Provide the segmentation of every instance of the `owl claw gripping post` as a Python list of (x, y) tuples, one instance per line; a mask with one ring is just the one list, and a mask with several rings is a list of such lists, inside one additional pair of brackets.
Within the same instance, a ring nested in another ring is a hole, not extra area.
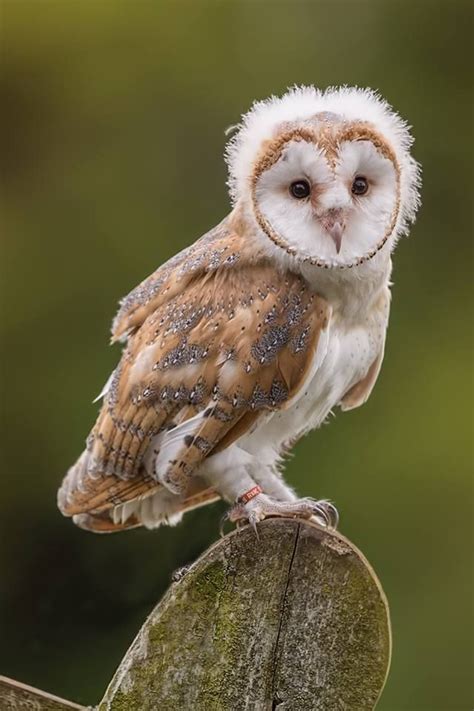
[(373, 91), (348, 88), (321, 91), (305, 86), (291, 90), (282, 97), (258, 103), (246, 114), (226, 150), (233, 209), (223, 222), (157, 270), (124, 299), (113, 325), (113, 339), (126, 343), (121, 360), (104, 388), (102, 409), (81, 456), (65, 477), (58, 496), (59, 509), (81, 527), (96, 532), (113, 532), (142, 525), (150, 528), (178, 522), (186, 511), (222, 497), (232, 504), (229, 520), (256, 523), (269, 515), (315, 517), (324, 525), (337, 525), (337, 512), (330, 502), (297, 498), (278, 472), (283, 455), (301, 436), (320, 425), (336, 405), (345, 411), (363, 404), (370, 395), (382, 363), (390, 302), (391, 254), (399, 237), (407, 232), (418, 208), (419, 168), (410, 155), (411, 139), (407, 125)]

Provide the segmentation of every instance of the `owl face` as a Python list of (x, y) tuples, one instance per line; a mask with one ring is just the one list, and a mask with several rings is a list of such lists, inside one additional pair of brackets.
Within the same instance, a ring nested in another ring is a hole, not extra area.
[[(322, 267), (352, 267), (369, 260), (384, 248), (388, 253), (414, 216), (418, 201), (418, 169), (407, 150), (411, 140), (404, 123), (373, 94), (356, 90), (342, 90), (321, 94), (311, 88), (291, 91), (280, 99), (258, 105), (247, 116), (228, 153), (231, 170), (231, 187), (235, 197), (243, 202), (265, 236), (288, 254)], [(252, 165), (245, 163), (251, 156), (252, 148), (254, 152)], [(264, 137), (265, 122), (268, 135)]]

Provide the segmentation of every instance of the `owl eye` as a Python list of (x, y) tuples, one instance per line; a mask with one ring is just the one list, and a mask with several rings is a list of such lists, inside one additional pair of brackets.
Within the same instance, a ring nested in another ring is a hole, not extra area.
[(311, 190), (308, 181), (304, 180), (298, 180), (291, 183), (290, 188), (290, 192), (293, 197), (297, 199), (301, 199), (305, 198), (309, 196)]
[(356, 176), (352, 184), (351, 190), (354, 195), (360, 196), (366, 194), (368, 190), (369, 186), (368, 181), (365, 177), (361, 176)]

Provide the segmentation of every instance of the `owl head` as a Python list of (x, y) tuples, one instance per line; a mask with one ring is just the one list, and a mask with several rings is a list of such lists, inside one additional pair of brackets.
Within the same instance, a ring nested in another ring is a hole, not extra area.
[(260, 233), (285, 253), (297, 259), (325, 268), (349, 268), (368, 262), (379, 253), (390, 254), (399, 236), (406, 233), (415, 216), (419, 203), (420, 168), (409, 153), (413, 141), (406, 123), (372, 90), (345, 87), (322, 92), (312, 87), (293, 88), (282, 96), (256, 103), (244, 117), (226, 148), (231, 197), (257, 225)]

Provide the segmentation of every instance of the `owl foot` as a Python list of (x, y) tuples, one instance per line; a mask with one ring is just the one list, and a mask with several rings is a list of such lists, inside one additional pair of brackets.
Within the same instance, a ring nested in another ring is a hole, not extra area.
[(259, 493), (247, 501), (238, 501), (225, 516), (225, 520), (236, 523), (238, 526), (245, 522), (250, 523), (258, 538), (257, 523), (269, 517), (291, 517), (309, 519), (314, 518), (318, 524), (328, 528), (337, 528), (339, 517), (336, 507), (328, 501), (324, 500), (317, 501), (310, 498), (304, 498), (290, 502), (279, 501), (270, 497), (263, 493)]

